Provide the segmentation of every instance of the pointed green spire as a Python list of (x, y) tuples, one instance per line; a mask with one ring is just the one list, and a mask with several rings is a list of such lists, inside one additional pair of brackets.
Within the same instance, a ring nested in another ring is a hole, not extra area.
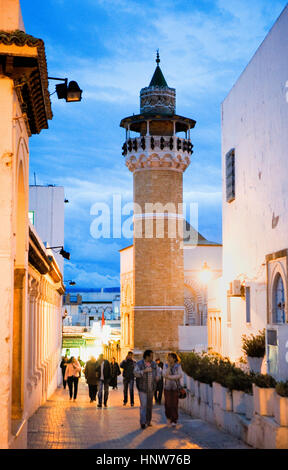
[(157, 66), (154, 73), (150, 83), (149, 86), (150, 87), (154, 87), (156, 86), (161, 88), (166, 87), (168, 87), (167, 83), (164, 77), (159, 65), (160, 61), (159, 53), (159, 49), (158, 48), (157, 53), (156, 60)]

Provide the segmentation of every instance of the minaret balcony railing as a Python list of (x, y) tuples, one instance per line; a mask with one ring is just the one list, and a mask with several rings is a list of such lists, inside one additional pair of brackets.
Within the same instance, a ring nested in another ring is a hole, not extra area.
[(128, 138), (125, 142), (122, 147), (122, 155), (126, 157), (128, 154), (132, 154), (140, 152), (151, 152), (155, 150), (161, 151), (186, 152), (190, 156), (193, 152), (193, 145), (190, 139), (186, 139), (175, 136), (141, 136), (143, 137), (132, 138)]

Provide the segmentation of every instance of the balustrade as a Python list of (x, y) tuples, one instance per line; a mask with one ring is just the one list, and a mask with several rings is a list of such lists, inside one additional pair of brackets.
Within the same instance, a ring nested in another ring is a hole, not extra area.
[(193, 145), (190, 139), (186, 139), (175, 136), (148, 136), (142, 137), (130, 138), (126, 140), (122, 147), (122, 155), (125, 156), (130, 153), (141, 151), (148, 151), (148, 152), (157, 148), (163, 151), (166, 149), (172, 151), (178, 151), (187, 152), (190, 156), (193, 152)]

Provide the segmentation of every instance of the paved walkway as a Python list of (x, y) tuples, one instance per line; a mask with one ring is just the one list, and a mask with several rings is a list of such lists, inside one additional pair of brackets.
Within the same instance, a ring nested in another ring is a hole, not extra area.
[(175, 429), (167, 425), (163, 406), (155, 405), (153, 409), (152, 427), (141, 430), (139, 423), (139, 401), (137, 391), (135, 395), (135, 407), (123, 406), (122, 385), (119, 383), (119, 389), (114, 391), (110, 389), (108, 408), (98, 409), (95, 403), (90, 404), (87, 386), (82, 378), (79, 384), (78, 396), (76, 401), (69, 401), (68, 390), (58, 389), (52, 397), (30, 418), (28, 428), (28, 448), (35, 449), (135, 449), (236, 449), (249, 448), (245, 444), (229, 435), (220, 431), (213, 426), (199, 419), (194, 419), (180, 411), (179, 423)]

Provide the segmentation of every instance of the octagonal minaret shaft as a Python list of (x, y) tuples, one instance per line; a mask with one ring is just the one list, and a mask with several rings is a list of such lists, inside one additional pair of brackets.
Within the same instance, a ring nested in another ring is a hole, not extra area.
[[(134, 299), (131, 313), (132, 329), (134, 333), (134, 351), (140, 353), (147, 348), (152, 349), (159, 354), (178, 349), (178, 326), (184, 323), (184, 273), (182, 239), (183, 216), (182, 212), (183, 194), (183, 173), (189, 165), (193, 147), (190, 140), (190, 129), (195, 126), (195, 121), (175, 114), (176, 102), (176, 91), (168, 86), (159, 65), (160, 59), (157, 52), (157, 66), (149, 86), (140, 91), (140, 114), (124, 118), (119, 124), (126, 129), (126, 140), (122, 148), (127, 168), (133, 173), (134, 195), (134, 277), (133, 281)], [(131, 137), (131, 131), (138, 133), (138, 137)], [(179, 132), (186, 134), (180, 138)]]

